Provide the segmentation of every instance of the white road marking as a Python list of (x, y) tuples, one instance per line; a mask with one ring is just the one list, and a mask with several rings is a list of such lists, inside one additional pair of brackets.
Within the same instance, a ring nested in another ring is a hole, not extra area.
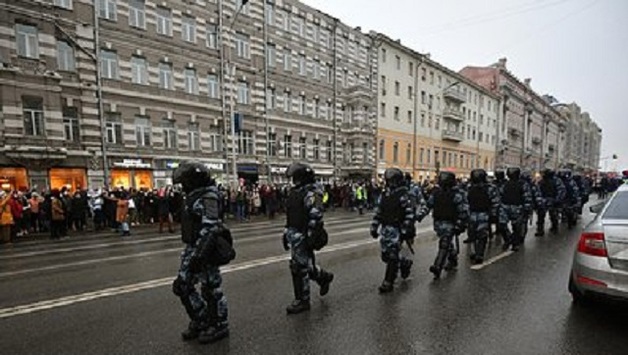
[[(74, 295), (22, 305), (0, 309), (0, 319), (66, 306), (97, 299), (125, 294), (160, 287), (171, 285), (173, 281), (174, 277), (167, 277), (133, 284), (110, 288)], [(264, 258), (238, 264), (228, 265), (222, 269), (222, 273), (224, 274), (251, 269), (289, 260), (291, 256), (288, 254)], [(374, 244), (378, 240), (365, 240), (367, 241), (350, 242), (329, 246), (317, 253), (323, 254)]]
[(487, 260), (483, 263), (482, 264), (474, 265), (470, 267), (473, 270), (480, 270), (487, 266), (488, 266), (494, 263), (511, 255), (515, 253), (514, 252), (510, 250), (503, 252)]

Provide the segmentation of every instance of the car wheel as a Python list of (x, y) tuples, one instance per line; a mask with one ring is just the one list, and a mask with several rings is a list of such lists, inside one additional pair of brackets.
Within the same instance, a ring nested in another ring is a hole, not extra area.
[(589, 303), (589, 298), (581, 291), (577, 288), (573, 279), (573, 277), (570, 277), (568, 287), (568, 289), (572, 297), (572, 302), (577, 305), (585, 305)]

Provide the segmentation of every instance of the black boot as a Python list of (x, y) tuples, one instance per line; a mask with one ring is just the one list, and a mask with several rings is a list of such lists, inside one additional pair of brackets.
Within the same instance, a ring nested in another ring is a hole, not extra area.
[(401, 278), (405, 280), (409, 277), (413, 263), (413, 261), (409, 259), (405, 259), (401, 261), (400, 268), (400, 272)]
[(434, 265), (431, 266), (429, 270), (434, 274), (434, 279), (439, 279), (441, 274), (442, 270), (447, 258), (448, 250), (446, 249), (439, 249), (437, 256), (435, 260)]
[(487, 240), (485, 239), (477, 239), (474, 245), (474, 252), (472, 260), (474, 264), (482, 264), (484, 259), (484, 254), (486, 246)]
[(296, 314), (301, 313), (307, 311), (309, 311), (311, 307), (310, 304), (309, 300), (294, 300), (293, 303), (286, 308), (287, 314)]
[(535, 237), (543, 237), (545, 235), (544, 228), (543, 226), (538, 225), (537, 228), (537, 230), (535, 234)]
[(286, 308), (287, 314), (297, 314), (306, 311), (310, 309), (310, 304), (309, 299), (305, 300), (303, 290), (304, 286), (303, 284), (304, 280), (302, 275), (293, 272), (292, 277), (295, 300)]
[(385, 277), (382, 283), (379, 288), (379, 293), (387, 293), (392, 291), (393, 289), (394, 282), (397, 276), (398, 268), (398, 262), (388, 262), (386, 265)]
[(213, 343), (229, 336), (229, 330), (228, 325), (224, 324), (212, 326), (208, 329), (200, 334), (198, 338), (199, 343), (204, 344)]
[(329, 289), (330, 285), (334, 278), (334, 274), (329, 272), (327, 272), (321, 269), (319, 272), (318, 279), (317, 281), (320, 287), (320, 291), (319, 292), (320, 296), (325, 296), (329, 291)]
[(551, 226), (550, 231), (553, 234), (557, 234), (558, 232), (558, 226), (559, 225), (555, 224)]
[(444, 267), (444, 270), (449, 271), (451, 271), (457, 269), (458, 263), (458, 258), (456, 254), (450, 253), (447, 259), (447, 261)]
[(208, 328), (196, 321), (190, 321), (188, 328), (181, 333), (182, 339), (185, 341), (193, 340), (197, 338), (198, 338), (201, 333), (202, 332)]

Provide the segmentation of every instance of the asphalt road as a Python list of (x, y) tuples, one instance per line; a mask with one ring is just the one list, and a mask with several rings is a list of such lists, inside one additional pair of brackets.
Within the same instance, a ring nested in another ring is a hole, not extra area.
[(317, 287), (313, 285), (312, 311), (288, 317), (284, 309), (293, 299), (286, 252), (282, 249), (280, 239), (283, 221), (233, 224), (238, 258), (224, 269), (224, 287), (230, 306), (231, 337), (213, 345), (181, 342), (180, 333), (187, 325), (186, 316), (178, 300), (171, 292), (171, 283), (177, 270), (182, 245), (177, 235), (158, 235), (146, 229), (126, 239), (112, 236), (81, 236), (60, 242), (31, 241), (0, 249), (0, 351), (4, 354), (183, 354), (192, 353), (239, 354), (627, 354), (628, 307), (624, 304), (602, 302), (586, 308), (573, 306), (566, 288), (573, 250), (579, 231), (535, 239), (530, 231), (524, 251), (502, 254), (500, 242), (493, 242), (489, 254), (490, 259), (478, 270), (471, 269), (466, 257), (468, 252), (464, 246), (459, 269), (446, 275), (439, 281), (433, 281), (428, 269), (435, 256), (437, 245), (428, 220), (419, 225), (413, 274), (409, 280), (397, 283), (394, 293), (381, 296), (376, 290), (383, 277), (384, 267), (379, 258), (378, 244), (367, 235), (370, 215), (360, 216), (354, 213), (338, 212), (327, 215), (330, 244), (317, 259), (336, 276), (330, 292), (324, 299), (317, 296)]

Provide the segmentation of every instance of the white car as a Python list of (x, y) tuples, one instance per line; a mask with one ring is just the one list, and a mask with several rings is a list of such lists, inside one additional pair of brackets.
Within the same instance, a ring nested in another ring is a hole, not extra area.
[(571, 274), (569, 281), (569, 290), (575, 303), (580, 303), (587, 300), (592, 296), (605, 296), (628, 300), (628, 185), (621, 185), (608, 201), (590, 207), (590, 211), (597, 214), (594, 220), (589, 223), (581, 234), (574, 256)]

